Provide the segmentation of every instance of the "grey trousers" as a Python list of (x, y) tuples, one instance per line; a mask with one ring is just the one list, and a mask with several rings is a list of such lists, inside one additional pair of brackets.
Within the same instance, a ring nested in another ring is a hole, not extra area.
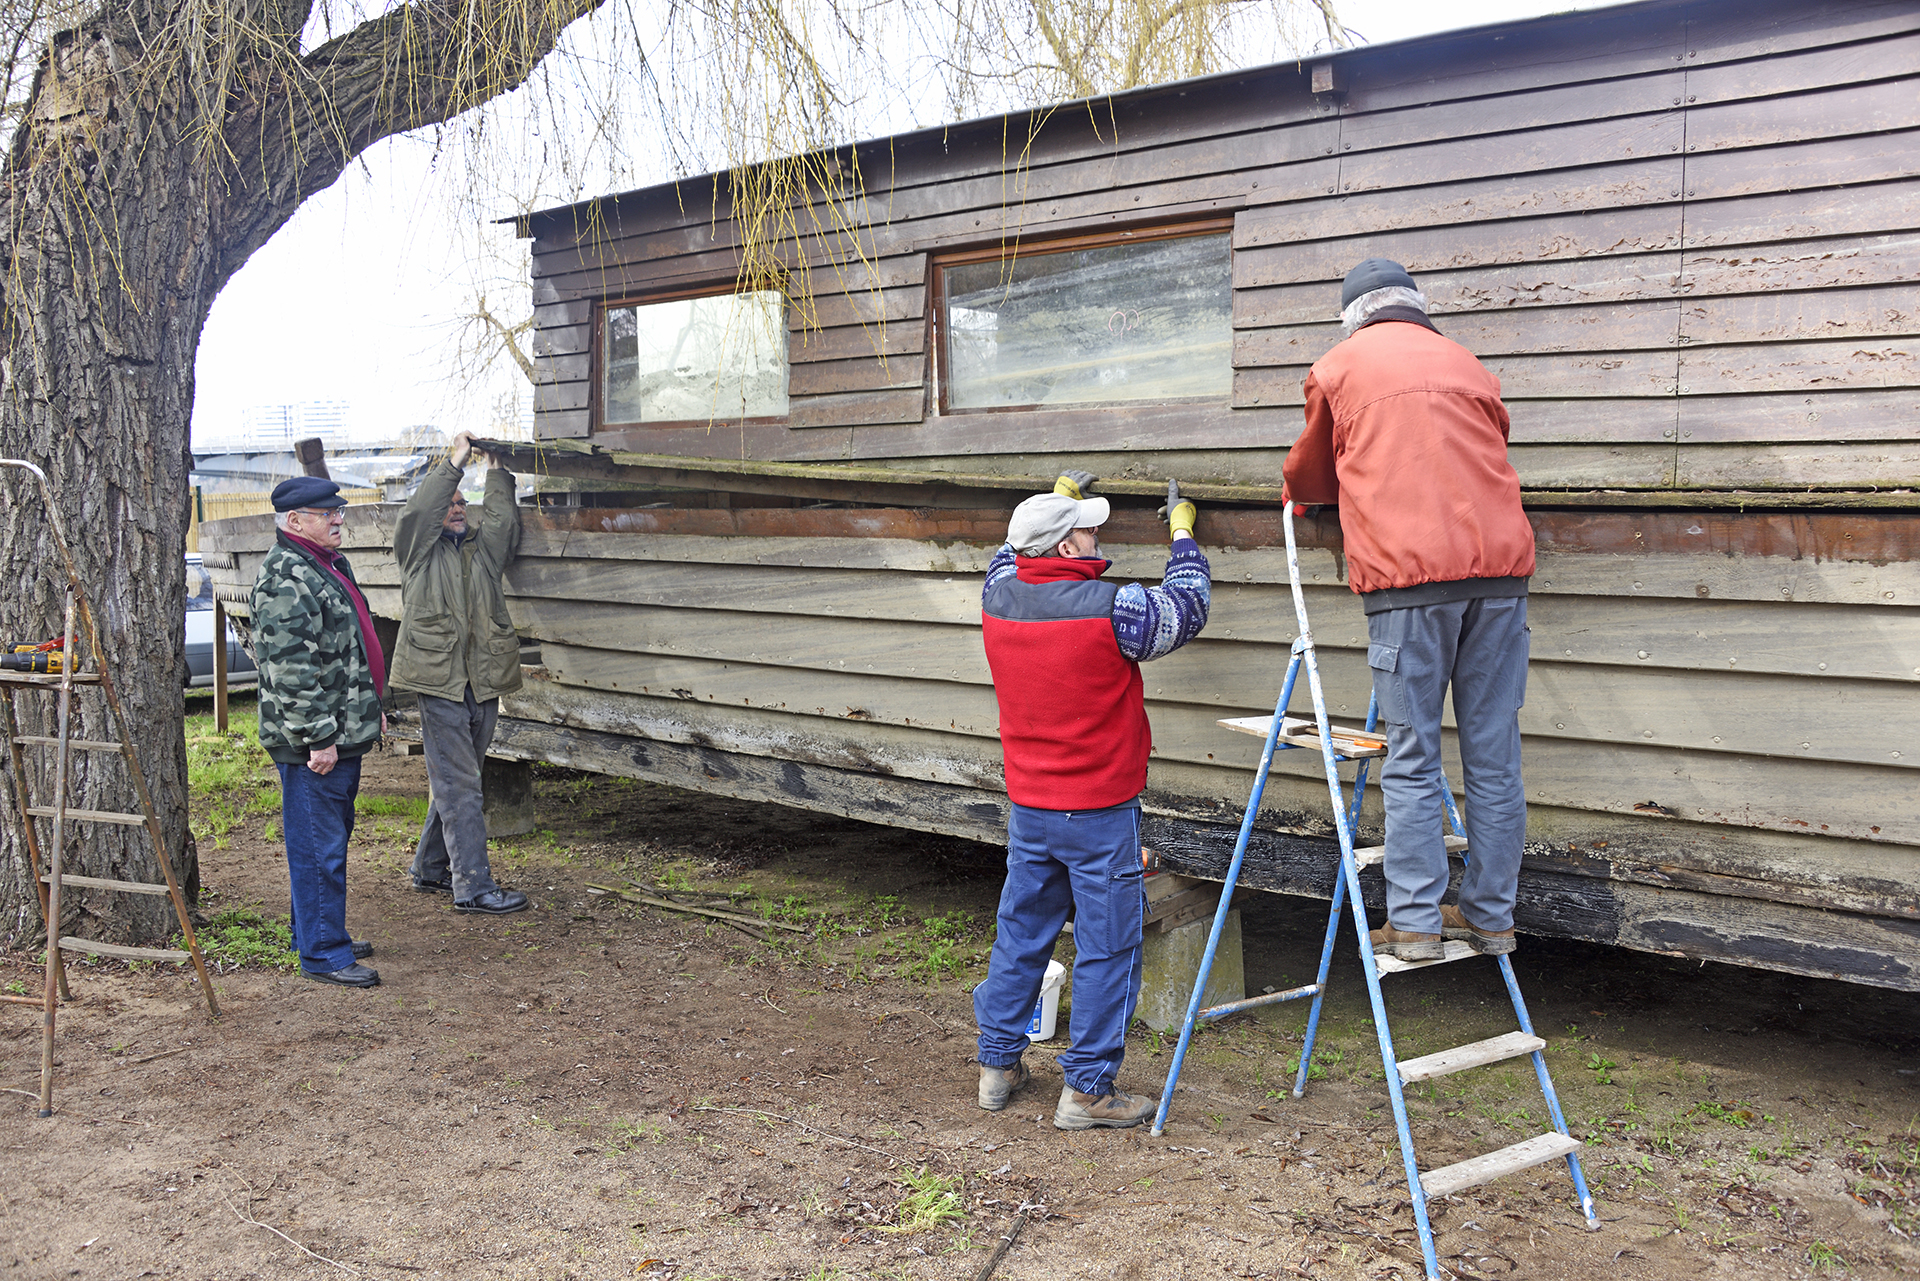
[(418, 700), (426, 765), (432, 790), (431, 806), (410, 871), (417, 881), (442, 881), (451, 876), (455, 902), (468, 902), (499, 887), (490, 874), (483, 809), (482, 766), (495, 729), (499, 699), (476, 701), (469, 685), (462, 702), (420, 694)]
[(1439, 905), (1449, 882), (1442, 789), (1441, 724), (1444, 698), (1450, 685), (1463, 770), (1469, 864), (1460, 884), (1459, 907), (1467, 922), (1486, 930), (1510, 929), (1525, 831), (1518, 711), (1524, 702), (1530, 639), (1524, 597), (1459, 601), (1380, 612), (1369, 616), (1369, 663), (1389, 747), (1380, 778), (1386, 816), (1385, 874), (1389, 923), (1404, 932), (1440, 933)]

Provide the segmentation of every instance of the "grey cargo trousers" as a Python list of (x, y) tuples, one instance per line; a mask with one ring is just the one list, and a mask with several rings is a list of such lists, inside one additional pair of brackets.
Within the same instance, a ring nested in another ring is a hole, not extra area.
[(1526, 823), (1518, 716), (1525, 697), (1530, 636), (1524, 597), (1465, 600), (1390, 610), (1369, 615), (1369, 664), (1389, 747), (1380, 778), (1386, 817), (1385, 872), (1389, 923), (1401, 931), (1432, 934), (1441, 932), (1440, 904), (1449, 882), (1442, 790), (1441, 723), (1445, 696), (1451, 685), (1465, 796), (1464, 821), (1470, 843), (1458, 904), (1468, 923), (1493, 932), (1511, 928)]
[(498, 709), (497, 697), (479, 703), (468, 685), (463, 702), (420, 694), (418, 700), (425, 760), (432, 792), (430, 808), (410, 871), (417, 882), (438, 882), (451, 877), (455, 902), (466, 903), (499, 888), (491, 875), (483, 810), (482, 768), (494, 732)]

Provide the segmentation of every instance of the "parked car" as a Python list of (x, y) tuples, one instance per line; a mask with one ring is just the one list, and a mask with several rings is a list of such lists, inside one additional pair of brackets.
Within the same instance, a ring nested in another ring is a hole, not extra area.
[[(189, 688), (211, 688), (214, 678), (214, 586), (199, 554), (187, 553), (186, 558), (185, 630)], [(234, 634), (230, 622), (226, 628), (227, 680), (229, 687), (248, 687), (257, 683), (257, 671), (251, 656)]]

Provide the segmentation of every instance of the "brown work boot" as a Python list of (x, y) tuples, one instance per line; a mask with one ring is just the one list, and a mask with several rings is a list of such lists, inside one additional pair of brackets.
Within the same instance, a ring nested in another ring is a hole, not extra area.
[(978, 1104), (983, 1109), (993, 1111), (1004, 1110), (1011, 1096), (1029, 1081), (1030, 1074), (1022, 1059), (1010, 1065), (998, 1067), (982, 1064), (978, 1092)]
[(1442, 905), (1441, 910), (1444, 938), (1467, 941), (1478, 953), (1492, 955), (1512, 953), (1516, 949), (1515, 932), (1511, 927), (1504, 931), (1484, 931), (1468, 923), (1456, 905)]
[(1441, 959), (1444, 954), (1442, 936), (1438, 934), (1403, 932), (1389, 924), (1369, 932), (1374, 955), (1389, 955), (1402, 961), (1424, 961)]
[(1104, 1096), (1084, 1093), (1069, 1087), (1063, 1088), (1053, 1120), (1054, 1127), (1065, 1130), (1082, 1130), (1092, 1128), (1125, 1128), (1138, 1125), (1153, 1115), (1158, 1107), (1158, 1099), (1127, 1094), (1116, 1090)]

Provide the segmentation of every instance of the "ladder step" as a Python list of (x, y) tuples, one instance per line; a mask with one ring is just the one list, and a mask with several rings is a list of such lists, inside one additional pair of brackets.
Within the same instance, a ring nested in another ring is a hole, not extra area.
[[(169, 888), (166, 884), (145, 883), (63, 874), (61, 880), (63, 887), (72, 886), (163, 896), (170, 894)], [(45, 876), (40, 878), (43, 883), (51, 883), (50, 878)]]
[[(78, 750), (122, 752), (122, 745), (116, 742), (95, 740), (69, 739), (69, 746)], [(14, 738), (14, 742), (21, 745), (39, 745), (50, 746), (57, 745), (60, 740), (53, 736), (21, 735)]]
[(1428, 1198), (1442, 1196), (1486, 1183), (1503, 1176), (1576, 1152), (1582, 1145), (1581, 1141), (1566, 1135), (1549, 1132), (1502, 1149), (1447, 1166), (1421, 1175), (1421, 1184)]
[(1443, 945), (1443, 955), (1440, 959), (1417, 961), (1406, 961), (1387, 955), (1375, 955), (1374, 959), (1377, 972), (1381, 977), (1402, 972), (1458, 961), (1479, 955), (1468, 942), (1461, 940), (1444, 940)]
[[(66, 676), (54, 674), (36, 674), (5, 671), (0, 671), (0, 683), (27, 687), (58, 688)], [(101, 682), (98, 673), (74, 672), (70, 678), (73, 685), (93, 685)]]
[[(145, 826), (147, 819), (141, 814), (84, 810), (69, 807), (65, 812), (66, 817), (72, 820), (136, 826)], [(26, 809), (30, 815), (51, 818), (56, 814), (55, 808), (46, 806), (31, 806)]]
[(44, 1005), (44, 996), (28, 996), (5, 993), (0, 993), (0, 1003), (9, 1003), (27, 1005), (39, 1007)]
[(1456, 1047), (1398, 1063), (1398, 1069), (1402, 1081), (1408, 1083), (1435, 1078), (1471, 1068), (1522, 1056), (1545, 1048), (1546, 1042), (1537, 1036), (1522, 1032), (1513, 1032), (1504, 1035)]
[(144, 948), (112, 944), (62, 936), (59, 941), (61, 951), (75, 951), (121, 959), (132, 959), (184, 962), (191, 959), (190, 954), (182, 950)]
[[(1330, 726), (1336, 756), (1345, 759), (1360, 759), (1386, 756), (1385, 736), (1358, 729), (1336, 726)], [(1299, 747), (1319, 748), (1320, 742), (1314, 721), (1286, 717), (1277, 741)], [(1221, 719), (1216, 723), (1232, 731), (1265, 738), (1270, 730), (1273, 718), (1269, 716)]]
[[(1384, 860), (1385, 846), (1358, 847), (1354, 851), (1356, 866), (1363, 868), (1378, 865)], [(1444, 838), (1446, 851), (1451, 854), (1466, 850), (1468, 846), (1467, 838), (1453, 835), (1449, 835)]]

